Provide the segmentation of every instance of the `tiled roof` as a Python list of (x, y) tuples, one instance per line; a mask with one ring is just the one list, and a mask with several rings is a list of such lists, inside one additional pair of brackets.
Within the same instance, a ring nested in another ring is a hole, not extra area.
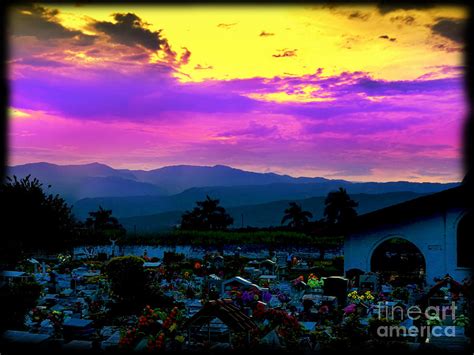
[(387, 226), (399, 224), (404, 221), (414, 220), (419, 218), (433, 215), (439, 213), (445, 213), (448, 208), (467, 208), (469, 201), (467, 189), (463, 184), (454, 188), (449, 189), (436, 193), (424, 196), (397, 204), (368, 213), (359, 216), (356, 220), (355, 225), (351, 228), (351, 232), (356, 233), (371, 228), (381, 226)]
[(234, 305), (230, 299), (211, 300), (205, 304), (202, 309), (185, 322), (185, 327), (197, 326), (201, 326), (208, 323), (211, 319), (218, 318), (230, 328), (235, 331), (249, 331), (257, 328), (256, 324), (252, 320), (252, 319), (243, 313), (239, 308)]

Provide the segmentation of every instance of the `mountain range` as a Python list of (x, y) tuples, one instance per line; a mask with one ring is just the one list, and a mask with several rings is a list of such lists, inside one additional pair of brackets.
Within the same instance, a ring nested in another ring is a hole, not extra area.
[(112, 210), (125, 226), (130, 228), (140, 226), (141, 230), (151, 231), (166, 228), (176, 224), (183, 211), (191, 209), (196, 201), (204, 199), (207, 195), (220, 199), (221, 203), (234, 217), (236, 226), (240, 226), (243, 214), (245, 225), (261, 227), (279, 224), (282, 212), (290, 201), (298, 201), (320, 219), (324, 205), (324, 198), (329, 192), (344, 186), (353, 199), (360, 202), (358, 210), (359, 214), (417, 197), (421, 194), (433, 193), (456, 186), (459, 183), (418, 183), (402, 181), (396, 182), (354, 182), (343, 180), (333, 180), (320, 177), (294, 177), (272, 173), (256, 173), (221, 165), (212, 166), (190, 166), (186, 165), (170, 166), (147, 171), (143, 170), (115, 169), (103, 164), (97, 163), (78, 165), (57, 165), (49, 163), (31, 163), (7, 168), (7, 175), (21, 177), (28, 175), (39, 179), (48, 192), (61, 195), (73, 208), (74, 214), (81, 219), (100, 206)]

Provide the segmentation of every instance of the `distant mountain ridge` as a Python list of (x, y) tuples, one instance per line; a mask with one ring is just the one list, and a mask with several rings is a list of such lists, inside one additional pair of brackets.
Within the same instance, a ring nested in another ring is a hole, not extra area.
[[(106, 196), (155, 195), (165, 195), (166, 191), (155, 185), (138, 181), (131, 171), (114, 169), (106, 165), (97, 163), (81, 165), (66, 165), (62, 166), (48, 163), (32, 163), (7, 168), (7, 175), (10, 176), (14, 175), (20, 178), (30, 175), (40, 181), (48, 192), (61, 195), (68, 203), (72, 203), (82, 198)], [(51, 184), (51, 188), (46, 187)]]
[(81, 219), (86, 218), (89, 212), (95, 210), (100, 206), (113, 210), (114, 215), (120, 218), (143, 216), (191, 209), (196, 201), (204, 199), (207, 195), (221, 200), (221, 204), (226, 208), (236, 208), (242, 206), (252, 206), (279, 201), (298, 200), (326, 196), (328, 192), (344, 187), (350, 195), (357, 194), (410, 193), (424, 194), (437, 192), (456, 186), (460, 183), (448, 183), (376, 182), (352, 182), (344, 180), (332, 180), (320, 177), (294, 177), (272, 173), (260, 173), (245, 171), (221, 165), (211, 166), (196, 166), (182, 165), (165, 167), (148, 171), (141, 170), (115, 169), (103, 164), (97, 163), (78, 165), (59, 165), (47, 163), (32, 163), (7, 168), (7, 174), (23, 177), (27, 175), (37, 178), (43, 183), (48, 192), (61, 195), (68, 203), (73, 205), (73, 212)]
[(204, 199), (208, 196), (219, 199), (221, 204), (234, 217), (234, 227), (240, 227), (244, 218), (244, 226), (263, 227), (279, 225), (283, 211), (290, 201), (298, 201), (317, 218), (322, 218), (325, 196), (330, 192), (342, 187), (346, 188), (351, 197), (360, 203), (358, 213), (364, 213), (405, 201), (422, 195), (436, 192), (456, 186), (458, 183), (441, 184), (435, 183), (389, 182), (354, 182), (321, 178), (299, 178), (271, 173), (258, 173), (245, 171), (221, 165), (210, 167), (179, 165), (146, 171), (142, 170), (115, 169), (103, 164), (67, 165), (63, 166), (46, 163), (33, 163), (8, 168), (8, 174), (23, 177), (27, 175), (37, 178), (43, 183), (48, 192), (61, 195), (73, 208), (73, 213), (82, 220), (88, 217), (88, 213), (102, 207), (113, 211), (114, 216), (118, 217), (127, 229), (145, 232), (153, 232), (169, 229), (179, 223), (182, 212), (193, 208), (196, 202)]

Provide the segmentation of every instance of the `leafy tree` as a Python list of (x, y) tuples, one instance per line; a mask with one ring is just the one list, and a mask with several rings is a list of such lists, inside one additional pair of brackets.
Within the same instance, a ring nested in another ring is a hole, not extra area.
[(347, 192), (344, 188), (339, 188), (339, 190), (331, 192), (328, 194), (325, 200), (325, 207), (324, 214), (328, 223), (332, 224), (336, 224), (341, 227), (346, 227), (352, 223), (357, 216), (357, 213), (355, 209), (358, 205), (358, 203), (351, 199)]
[(2, 226), (3, 232), (0, 255), (5, 263), (11, 264), (22, 258), (24, 253), (37, 250), (61, 250), (70, 246), (77, 236), (76, 221), (69, 207), (61, 197), (46, 194), (43, 190), (43, 186), (37, 178), (31, 179), (29, 175), (19, 180), (16, 176), (8, 177), (0, 186), (0, 200), (3, 206), (2, 211)]
[(282, 219), (281, 224), (285, 224), (289, 220), (288, 226), (295, 229), (302, 229), (308, 225), (309, 219), (313, 217), (312, 213), (308, 211), (304, 211), (300, 205), (295, 202), (290, 202), (288, 208), (283, 212), (285, 213)]
[(119, 223), (117, 218), (113, 217), (112, 210), (107, 210), (99, 206), (99, 209), (97, 211), (89, 212), (89, 216), (85, 222), (85, 226), (88, 231), (88, 241), (92, 241), (98, 243), (108, 242), (111, 239), (115, 239), (123, 237), (125, 234), (125, 230), (123, 226)]
[(105, 266), (104, 271), (111, 284), (111, 290), (118, 301), (131, 302), (139, 300), (143, 297), (145, 286), (145, 274), (143, 266), (144, 260), (141, 258), (134, 256), (126, 256), (113, 258)]
[(35, 306), (41, 292), (41, 286), (34, 281), (23, 281), (5, 285), (0, 288), (0, 312), (2, 315), (0, 318), (0, 330), (13, 329), (22, 329), (24, 326), (24, 319), (27, 312)]
[(219, 199), (213, 199), (207, 196), (205, 200), (196, 202), (197, 207), (196, 207), (191, 211), (186, 211), (182, 216), (181, 229), (196, 230), (224, 230), (234, 222), (233, 218), (229, 215), (223, 207), (219, 206)]

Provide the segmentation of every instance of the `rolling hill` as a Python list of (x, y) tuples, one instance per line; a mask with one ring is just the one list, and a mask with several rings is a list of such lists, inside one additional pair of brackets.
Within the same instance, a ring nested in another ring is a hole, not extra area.
[[(355, 194), (375, 194), (398, 193), (413, 193), (422, 194), (438, 192), (458, 185), (457, 183), (442, 184), (438, 183), (389, 182), (382, 183), (372, 182), (353, 182), (342, 180), (332, 180), (319, 177), (294, 177), (272, 173), (260, 173), (245, 171), (222, 165), (210, 166), (170, 166), (147, 171), (141, 170), (115, 169), (103, 164), (96, 163), (81, 165), (58, 165), (47, 163), (32, 163), (8, 168), (7, 174), (22, 177), (29, 175), (39, 179), (48, 192), (61, 195), (73, 208), (74, 214), (81, 219), (85, 219), (90, 211), (97, 210), (99, 206), (112, 210), (115, 216), (122, 218), (152, 215), (177, 211), (181, 212), (192, 208), (196, 201), (205, 199), (207, 195), (219, 199), (224, 207), (233, 210), (240, 221), (242, 213), (254, 216), (254, 220), (248, 220), (251, 225), (267, 225), (271, 219), (267, 216), (260, 221), (256, 216), (262, 216), (261, 212), (250, 213), (246, 210), (261, 207), (249, 207), (281, 201), (305, 200), (324, 197), (329, 192), (344, 186), (351, 196)], [(237, 207), (247, 209), (242, 212)], [(268, 205), (270, 211), (273, 205)], [(282, 210), (279, 204), (278, 211)]]
[(374, 194), (398, 192), (429, 193), (425, 190), (435, 190), (439, 191), (448, 188), (444, 185), (434, 186), (422, 186), (412, 183), (338, 183), (329, 181), (324, 183), (284, 184), (280, 183), (257, 186), (232, 186), (224, 187), (220, 186), (212, 187), (192, 188), (176, 195), (164, 196), (142, 196), (108, 197), (88, 198), (77, 201), (73, 206), (74, 213), (80, 218), (85, 218), (89, 211), (95, 210), (100, 206), (113, 210), (114, 215), (120, 218), (152, 214), (173, 211), (183, 211), (192, 208), (196, 201), (205, 199), (207, 195), (211, 197), (220, 199), (220, 204), (226, 208), (248, 205), (253, 205), (282, 200), (298, 200), (313, 197), (321, 197), (326, 196), (328, 192), (335, 190), (340, 187), (345, 187), (350, 195), (359, 193)]
[[(280, 225), (284, 210), (292, 200), (280, 200), (267, 203), (241, 206), (227, 208), (227, 212), (234, 218), (234, 223), (233, 227), (263, 227), (276, 226)], [(129, 232), (150, 233), (168, 230), (179, 224), (183, 211), (170, 211), (162, 213), (121, 218), (120, 221)], [(363, 214), (424, 195), (411, 192), (391, 192), (393, 193), (375, 194), (355, 194), (350, 196), (360, 204), (357, 210), (359, 214)], [(313, 215), (313, 220), (322, 218), (324, 211), (324, 201), (325, 197), (311, 197), (311, 198), (295, 200), (306, 210), (310, 211)]]

